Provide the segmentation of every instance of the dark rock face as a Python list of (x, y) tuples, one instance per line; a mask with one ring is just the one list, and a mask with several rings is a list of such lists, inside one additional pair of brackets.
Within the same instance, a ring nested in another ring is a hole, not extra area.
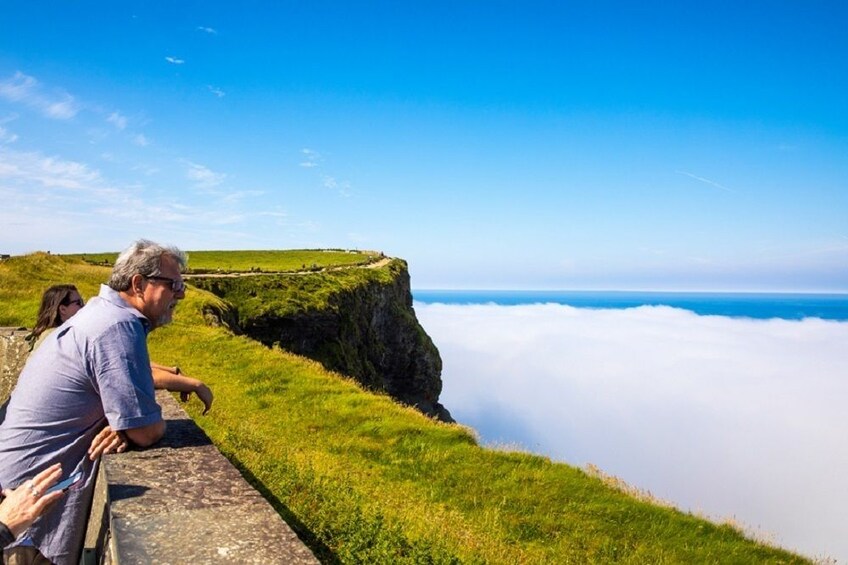
[[(290, 351), (317, 360), (329, 369), (352, 377), (368, 389), (385, 392), (403, 403), (414, 406), (424, 413), (444, 421), (454, 422), (449, 413), (438, 401), (442, 387), (441, 374), (442, 364), (438, 350), (417, 320), (413, 309), (408, 270), (404, 267), (395, 270), (391, 282), (369, 281), (355, 287), (336, 291), (328, 299), (329, 307), (318, 311), (302, 311), (287, 315), (265, 312), (249, 318), (240, 315), (238, 327), (245, 334), (269, 346), (278, 345)], [(197, 285), (206, 288), (227, 299), (226, 281), (220, 280), (214, 283)]]

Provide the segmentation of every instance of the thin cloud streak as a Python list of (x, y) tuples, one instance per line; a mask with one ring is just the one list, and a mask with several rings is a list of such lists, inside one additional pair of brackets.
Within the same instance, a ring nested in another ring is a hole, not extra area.
[(171, 56), (166, 56), (165, 59), (167, 62), (176, 65), (181, 65), (185, 63), (185, 61), (181, 59)]
[(558, 305), (512, 306), (453, 306), (415, 303), (417, 316), (440, 350), (444, 365), (442, 401), (459, 421), (475, 427), (487, 442), (514, 444), (582, 467), (590, 463), (683, 508), (718, 518), (734, 517), (761, 534), (774, 534), (776, 542), (809, 554), (848, 558), (848, 546), (843, 529), (848, 520), (848, 493), (843, 486), (848, 470), (848, 437), (844, 432), (844, 398), (848, 397), (848, 358), (844, 353), (848, 323), (810, 319), (802, 321), (734, 319), (693, 313), (666, 307), (645, 307), (626, 310), (590, 310)]
[(202, 165), (194, 163), (189, 161), (185, 161), (185, 165), (187, 166), (186, 177), (194, 183), (196, 187), (203, 188), (211, 188), (219, 185), (225, 181), (227, 175), (223, 173), (217, 173)]
[(17, 70), (12, 77), (0, 82), (0, 97), (12, 102), (20, 103), (37, 110), (47, 118), (62, 120), (68, 120), (74, 117), (80, 110), (79, 105), (72, 96), (64, 92), (60, 92), (53, 96), (44, 94), (38, 80)]
[(674, 171), (677, 173), (691, 178), (698, 181), (712, 186), (731, 193), (736, 193), (736, 191), (732, 189), (720, 184), (716, 182), (693, 174), (688, 172), (682, 171)]
[(18, 138), (17, 134), (11, 132), (3, 126), (0, 126), (0, 143), (11, 143), (15, 142)]
[(107, 121), (113, 125), (119, 130), (123, 130), (126, 128), (128, 121), (126, 117), (121, 115), (117, 112), (113, 112), (108, 116)]

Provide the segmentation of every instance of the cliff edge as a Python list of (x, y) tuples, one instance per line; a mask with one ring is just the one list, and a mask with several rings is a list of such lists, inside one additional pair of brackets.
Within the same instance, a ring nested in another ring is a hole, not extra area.
[(413, 307), (407, 263), (399, 259), (393, 259), (378, 268), (354, 267), (321, 272), (233, 276), (190, 276), (191, 284), (209, 291), (231, 304), (237, 312), (237, 324), (240, 331), (268, 346), (278, 346), (320, 362), (329, 369), (352, 377), (368, 389), (387, 393), (394, 398), (442, 421), (453, 422), (448, 410), (438, 402), (442, 387), (441, 375), (442, 363), (438, 350), (417, 320)]

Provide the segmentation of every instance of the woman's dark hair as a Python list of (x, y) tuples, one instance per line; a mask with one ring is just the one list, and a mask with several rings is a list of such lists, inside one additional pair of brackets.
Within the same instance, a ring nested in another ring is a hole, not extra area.
[(47, 329), (58, 327), (62, 322), (60, 315), (59, 308), (62, 304), (66, 306), (70, 303), (71, 294), (75, 292), (79, 294), (77, 289), (74, 285), (66, 284), (52, 286), (45, 291), (42, 297), (40, 308), (37, 317), (35, 327), (27, 339), (31, 341), (37, 340), (40, 335)]

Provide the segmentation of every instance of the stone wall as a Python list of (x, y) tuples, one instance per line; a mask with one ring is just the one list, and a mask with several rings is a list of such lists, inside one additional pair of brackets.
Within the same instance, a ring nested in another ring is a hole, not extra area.
[(29, 353), (29, 345), (25, 340), (28, 330), (21, 328), (1, 327), (0, 332), (0, 404), (4, 403), (8, 398)]

